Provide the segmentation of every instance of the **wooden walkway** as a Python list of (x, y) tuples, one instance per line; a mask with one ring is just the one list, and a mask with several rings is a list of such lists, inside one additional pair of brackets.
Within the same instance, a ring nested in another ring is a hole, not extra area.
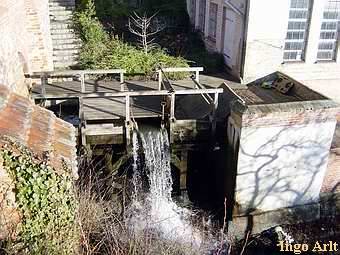
[[(218, 104), (218, 95), (224, 91), (217, 87), (223, 83), (219, 80), (214, 84), (208, 80), (209, 85), (204, 85), (199, 74), (204, 68), (170, 68), (158, 70), (158, 81), (125, 81), (124, 76), (125, 70), (69, 70), (61, 72), (41, 73), (36, 73), (35, 76), (41, 79), (41, 85), (35, 86), (32, 91), (32, 98), (35, 100), (43, 100), (51, 101), (57, 104), (68, 102), (76, 102), (80, 111), (70, 113), (74, 116), (78, 115), (80, 121), (79, 125), (81, 137), (81, 144), (86, 145), (86, 137), (90, 134), (101, 135), (109, 133), (123, 133), (122, 124), (114, 125), (116, 120), (125, 122), (125, 126), (126, 141), (130, 141), (130, 132), (132, 125), (134, 119), (149, 118), (160, 118), (169, 119), (172, 123), (176, 120), (188, 120), (203, 119), (209, 115), (213, 133), (216, 127), (215, 117)], [(184, 72), (192, 72), (196, 75), (189, 79), (178, 81), (170, 81), (167, 77), (167, 72)], [(119, 74), (119, 80), (101, 80), (85, 79), (91, 74)], [(56, 77), (63, 77), (62, 82), (52, 82)], [(120, 128), (117, 132), (115, 128)]]
[[(157, 93), (159, 84), (158, 81), (126, 81), (122, 83), (115, 80), (86, 80), (84, 83), (84, 92), (82, 92), (81, 83), (79, 79), (74, 78), (70, 81), (54, 82), (49, 82), (45, 84), (44, 88), (40, 85), (34, 87), (32, 91), (32, 99), (63, 100), (77, 100), (80, 96), (84, 95), (83, 102), (83, 116), (85, 121), (116, 120), (126, 118), (126, 97), (121, 91), (137, 93), (137, 92), (146, 93), (146, 95), (131, 96), (130, 109), (131, 118), (150, 118), (161, 117), (162, 113), (161, 102), (169, 100), (169, 95), (157, 95), (163, 93)], [(176, 96), (176, 103), (175, 116), (180, 119), (193, 119), (202, 118), (211, 112), (211, 108), (198, 92), (195, 96), (189, 93), (185, 95)], [(195, 83), (190, 79), (172, 82), (173, 89), (183, 92), (195, 89)], [(208, 80), (209, 84), (202, 85), (212, 89), (218, 85), (222, 84), (220, 80), (214, 80), (214, 83)], [(202, 83), (208, 79), (202, 79)], [(152, 95), (153, 91), (156, 95)], [(122, 96), (117, 95), (122, 94)]]

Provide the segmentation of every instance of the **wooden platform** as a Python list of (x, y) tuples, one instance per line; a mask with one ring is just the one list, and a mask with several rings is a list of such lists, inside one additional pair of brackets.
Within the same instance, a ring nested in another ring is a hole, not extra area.
[[(119, 97), (113, 97), (100, 96), (96, 97), (83, 99), (83, 104), (84, 120), (89, 121), (112, 120), (125, 119), (126, 115), (126, 100), (125, 96)], [(111, 94), (120, 93), (122, 88), (126, 92), (154, 92), (158, 91), (158, 81), (126, 81), (120, 84), (120, 81), (96, 80), (85, 80), (85, 94)], [(48, 82), (45, 86), (45, 92), (41, 86), (34, 86), (32, 93), (32, 99), (38, 99), (44, 98), (48, 100), (78, 100), (78, 97), (84, 94), (81, 91), (81, 82), (74, 77), (72, 81), (54, 82)], [(168, 100), (166, 95), (147, 95), (143, 96), (131, 96), (130, 109), (132, 118), (150, 118), (161, 117), (162, 111), (161, 102)], [(184, 95), (176, 97), (176, 114), (180, 118), (198, 118), (203, 117), (211, 111), (211, 107), (204, 100), (199, 93), (198, 95)], [(195, 89), (195, 83), (190, 79), (172, 82), (173, 88), (177, 91), (190, 90)], [(214, 85), (210, 79), (209, 84), (204, 86), (212, 88), (217, 87), (217, 84), (221, 84), (221, 80), (216, 80)], [(205, 80), (203, 77), (202, 81), (203, 85)]]

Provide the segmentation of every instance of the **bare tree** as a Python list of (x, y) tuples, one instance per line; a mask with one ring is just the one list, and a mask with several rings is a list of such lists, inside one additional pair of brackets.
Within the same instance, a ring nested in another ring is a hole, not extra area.
[(134, 12), (134, 14), (129, 17), (128, 26), (130, 32), (134, 34), (138, 37), (138, 43), (140, 47), (144, 50), (145, 54), (148, 54), (150, 50), (156, 46), (154, 42), (155, 38), (153, 36), (165, 29), (165, 24), (163, 24), (160, 20), (156, 18), (157, 13), (156, 13), (149, 17), (145, 14), (141, 16)]

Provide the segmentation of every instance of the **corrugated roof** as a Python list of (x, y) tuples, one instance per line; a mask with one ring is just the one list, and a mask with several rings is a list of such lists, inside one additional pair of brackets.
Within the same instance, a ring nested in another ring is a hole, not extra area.
[(51, 166), (57, 170), (62, 169), (65, 164), (70, 168), (76, 177), (77, 175), (76, 143), (76, 130), (72, 125), (56, 117), (53, 112), (37, 106), (28, 99), (11, 92), (7, 87), (0, 85), (0, 135), (9, 137), (14, 139), (30, 149), (34, 153), (41, 156), (49, 156)]

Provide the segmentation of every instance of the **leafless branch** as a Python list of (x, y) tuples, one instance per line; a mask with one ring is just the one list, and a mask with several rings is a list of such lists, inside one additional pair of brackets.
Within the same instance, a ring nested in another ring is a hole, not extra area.
[(129, 17), (128, 26), (128, 28), (130, 32), (138, 37), (137, 41), (139, 46), (140, 46), (147, 55), (149, 51), (157, 46), (158, 45), (154, 43), (155, 38), (151, 38), (160, 32), (165, 29), (165, 25), (160, 22), (156, 18), (157, 13), (156, 13), (149, 17), (145, 14), (142, 16), (134, 12), (134, 14)]

